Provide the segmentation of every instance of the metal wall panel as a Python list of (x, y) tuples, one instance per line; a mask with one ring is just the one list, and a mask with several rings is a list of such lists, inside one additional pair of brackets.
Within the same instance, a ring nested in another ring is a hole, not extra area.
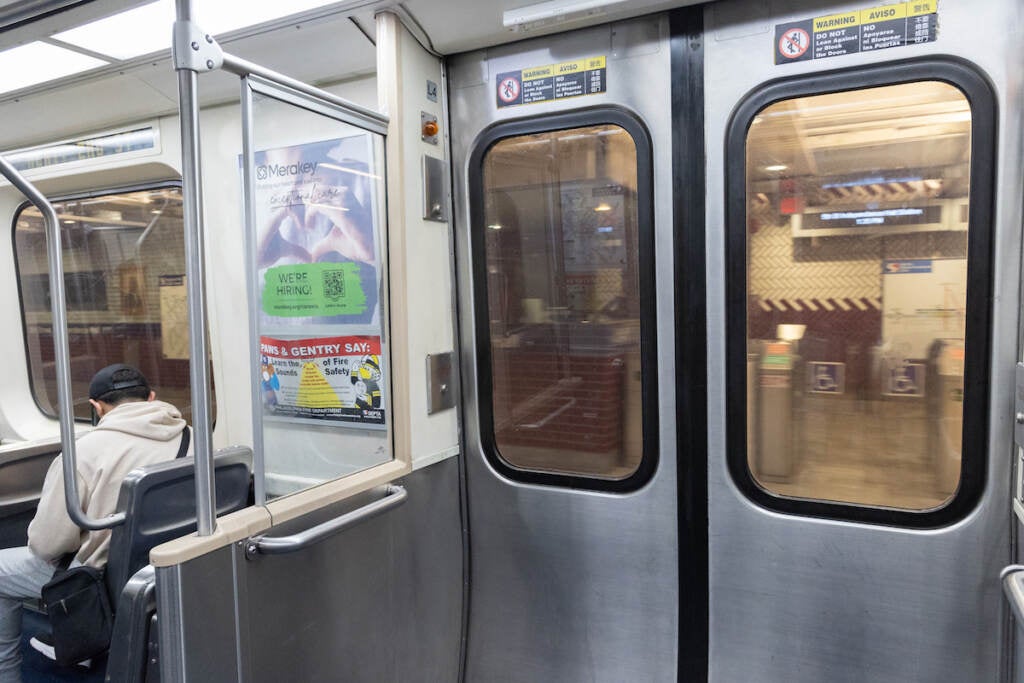
[[(176, 593), (164, 596), (160, 608), (177, 600), (188, 641), (181, 656), (187, 677), (168, 681), (236, 681), (235, 670), (243, 672), (237, 680), (255, 683), (285, 681), (457, 681), (459, 672), (463, 575), (458, 459), (451, 458), (414, 472), (398, 482), (409, 490), (405, 504), (301, 551), (246, 560), (241, 545), (236, 544), (178, 567)], [(371, 492), (274, 528), (274, 535), (293, 533), (369, 502), (375, 495)], [(233, 637), (225, 633), (221, 605), (232, 610), (237, 605), (238, 619), (232, 619)], [(214, 643), (214, 649), (200, 647), (203, 642)], [(235, 601), (228, 600), (232, 590), (238, 594)]]
[(231, 550), (223, 549), (180, 565), (157, 569), (157, 599), (161, 680), (169, 682), (195, 681), (215, 681), (222, 683), (244, 680), (239, 674), (236, 644), (237, 626)]
[[(671, 184), (670, 60), (667, 18), (649, 17), (461, 55), (450, 61), (451, 112), (465, 431), (472, 568), (466, 681), (675, 681), (678, 643), (678, 554), (676, 491), (674, 375)], [(624, 495), (516, 483), (496, 473), (483, 456), (479, 423), (473, 312), (473, 284), (470, 273), (468, 178), (481, 170), (467, 167), (477, 136), (494, 122), (612, 104), (634, 111), (649, 129), (653, 143), (658, 344), (660, 459), (654, 478), (640, 490)], [(607, 94), (497, 110), (495, 86), (498, 73), (602, 55), (607, 55)]]
[[(1002, 613), (999, 571), (1009, 560), (1009, 483), (1011, 402), (1019, 310), (1021, 197), (1020, 79), (1021, 43), (1002, 27), (1021, 26), (1021, 6), (1014, 0), (993, 0), (985, 3), (945, 0), (939, 4), (940, 31), (937, 43), (777, 66), (772, 61), (775, 24), (874, 6), (869, 2), (851, 4), (730, 2), (708, 8), (707, 72), (708, 198), (707, 232), (709, 359), (710, 675), (712, 681), (756, 680), (761, 683), (810, 681), (995, 681), (999, 660)], [(991, 408), (987, 443), (965, 441), (965, 451), (988, 459), (985, 495), (976, 509), (956, 524), (932, 530), (913, 530), (797, 517), (769, 512), (740, 495), (726, 468), (724, 258), (724, 139), (730, 114), (745, 94), (769, 80), (813, 72), (936, 54), (955, 54), (973, 61), (992, 80), (1000, 106), (998, 182), (996, 192)]]

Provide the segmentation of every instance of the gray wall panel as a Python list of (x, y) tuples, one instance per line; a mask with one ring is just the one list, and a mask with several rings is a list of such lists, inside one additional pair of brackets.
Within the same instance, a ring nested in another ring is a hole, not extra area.
[(174, 567), (162, 568), (157, 571), (157, 589), (161, 652), (161, 676), (164, 681), (193, 681), (225, 683), (239, 680), (235, 645), (237, 632), (236, 627), (231, 549), (225, 548)]
[[(242, 610), (241, 657), (248, 681), (274, 683), (282, 681), (454, 681), (458, 679), (462, 610), (463, 567), (457, 459), (451, 458), (412, 473), (398, 482), (406, 487), (409, 495), (404, 505), (294, 554), (263, 556), (248, 562), (239, 544), (181, 566), (181, 591), (188, 642), (185, 651), (189, 681), (223, 682), (234, 655), (219, 618), (215, 618), (222, 605), (230, 609), (231, 577), (235, 578)], [(274, 536), (292, 533), (371, 501), (379, 495), (370, 493), (277, 527)], [(201, 560), (206, 569), (193, 565)]]

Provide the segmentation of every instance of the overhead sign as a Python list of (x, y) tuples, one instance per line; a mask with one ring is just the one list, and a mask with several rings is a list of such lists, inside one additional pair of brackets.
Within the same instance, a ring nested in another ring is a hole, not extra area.
[(935, 41), (937, 37), (937, 0), (916, 0), (782, 24), (775, 25), (775, 63), (780, 64), (839, 56)]
[(514, 106), (603, 93), (607, 90), (606, 60), (604, 56), (595, 57), (501, 73), (496, 76), (496, 101), (498, 107)]

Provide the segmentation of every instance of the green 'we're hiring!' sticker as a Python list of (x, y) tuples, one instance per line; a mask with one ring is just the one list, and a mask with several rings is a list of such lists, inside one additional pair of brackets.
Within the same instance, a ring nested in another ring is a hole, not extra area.
[(263, 312), (278, 317), (317, 317), (361, 314), (367, 310), (367, 299), (360, 278), (360, 264), (352, 262), (339, 263), (329, 262), (287, 265), (268, 268), (265, 274), (262, 301)]

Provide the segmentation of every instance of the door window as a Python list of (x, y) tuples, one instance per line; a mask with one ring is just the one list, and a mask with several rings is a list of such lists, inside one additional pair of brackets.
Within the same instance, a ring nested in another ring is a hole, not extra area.
[(965, 390), (971, 374), (971, 357), (984, 359), (984, 334), (969, 323), (984, 291), (969, 293), (972, 272), (976, 276), (987, 258), (975, 216), (974, 155), (978, 145), (972, 103), (961, 87), (939, 80), (921, 80), (839, 92), (782, 97), (755, 109), (744, 134), (743, 223), (732, 225), (732, 243), (743, 246), (742, 277), (743, 325), (743, 347), (733, 354), (733, 372), (742, 361), (746, 455), (742, 474), (769, 505), (785, 499), (923, 512), (946, 506), (963, 487), (965, 472)]
[(478, 226), (483, 247), (486, 300), (486, 346), (489, 357), (489, 406), (493, 422), (493, 446), (501, 462), (515, 470), (621, 482), (637, 474), (644, 459), (644, 377), (651, 359), (644, 357), (642, 320), (644, 268), (651, 269), (641, 246), (652, 226), (642, 220), (644, 197), (637, 178), (647, 170), (638, 164), (638, 145), (630, 131), (619, 125), (602, 123), (502, 137), (488, 149), (482, 160), (483, 225)]

